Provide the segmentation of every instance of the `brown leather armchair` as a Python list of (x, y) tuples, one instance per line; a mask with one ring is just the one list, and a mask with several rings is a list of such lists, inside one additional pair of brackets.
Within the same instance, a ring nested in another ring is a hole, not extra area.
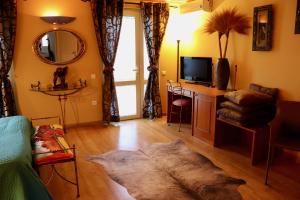
[(267, 166), (265, 181), (265, 184), (268, 184), (268, 177), (271, 164), (275, 148), (292, 150), (293, 151), (300, 151), (300, 102), (292, 101), (279, 101), (277, 114), (274, 120), (270, 124), (270, 133), (269, 146)]

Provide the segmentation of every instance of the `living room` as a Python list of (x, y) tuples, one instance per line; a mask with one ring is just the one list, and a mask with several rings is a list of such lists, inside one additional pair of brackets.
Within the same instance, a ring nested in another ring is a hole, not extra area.
[[(148, 53), (143, 41), (143, 22), (137, 17), (136, 30), (141, 36), (136, 41), (137, 65), (132, 67), (128, 73), (140, 76), (135, 84), (139, 91), (133, 94), (128, 88), (123, 91), (119, 88), (134, 84), (131, 79), (121, 80), (125, 75), (121, 68), (115, 67), (115, 82), (118, 99), (121, 122), (110, 116), (109, 120), (105, 120), (103, 101), (108, 96), (103, 84), (106, 80), (103, 74), (104, 64), (96, 34), (90, 1), (74, 0), (61, 1), (57, 0), (21, 0), (16, 2), (17, 8), (16, 34), (10, 78), (13, 88), (17, 114), (30, 119), (60, 115), (65, 131), (65, 137), (69, 144), (76, 144), (80, 199), (142, 199), (143, 196), (134, 196), (140, 193), (112, 180), (103, 166), (88, 160), (89, 156), (102, 154), (116, 150), (136, 151), (154, 143), (167, 143), (181, 139), (187, 147), (209, 159), (231, 177), (247, 182), (236, 188), (243, 199), (299, 199), (300, 176), (297, 171), (299, 164), (299, 154), (287, 153), (292, 162), (276, 159), (271, 168), (269, 178), (269, 185), (265, 185), (266, 159), (252, 166), (248, 156), (240, 155), (238, 151), (215, 146), (193, 136), (193, 122), (182, 124), (182, 130), (178, 132), (179, 122), (167, 124), (168, 98), (167, 86), (168, 80), (180, 79), (180, 57), (212, 57), (212, 79), (216, 80), (214, 70), (220, 56), (217, 33), (209, 34), (205, 32), (205, 25), (213, 14), (228, 9), (236, 8), (237, 12), (248, 18), (250, 27), (245, 35), (232, 31), (228, 40), (227, 57), (230, 67), (230, 77), (227, 87), (228, 91), (248, 89), (251, 82), (269, 88), (277, 88), (279, 92), (278, 100), (282, 100), (299, 102), (300, 98), (299, 64), (297, 60), (300, 49), (299, 31), (296, 35), (297, 17), (299, 22), (299, 0), (256, 0), (250, 1), (228, 0), (213, 0), (211, 11), (198, 10), (181, 14), (179, 8), (187, 1), (169, 1), (169, 15), (160, 50), (157, 74), (159, 81), (159, 93), (161, 100), (161, 116), (143, 118), (144, 95), (148, 79), (147, 65), (144, 57)], [(46, 62), (36, 54), (43, 37), (47, 32), (62, 30), (72, 33), (83, 42), (77, 47), (83, 51), (71, 62), (64, 64)], [(272, 16), (268, 22), (271, 26), (271, 46), (263, 50), (253, 50), (254, 9), (267, 5), (272, 5)], [(125, 62), (126, 52), (133, 49), (125, 43), (130, 40), (130, 16), (141, 16), (140, 1), (132, 0), (125, 0), (123, 14), (128, 16), (128, 20), (123, 19), (123, 28), (129, 27), (129, 35), (124, 36), (121, 31), (119, 46), (123, 44), (125, 54), (116, 58), (116, 65), (120, 66)], [(49, 89), (54, 81), (57, 68), (67, 66), (66, 81), (70, 85), (79, 87), (76, 92), (66, 96), (62, 95), (58, 96), (48, 95), (49, 91), (42, 91), (41, 87)], [(76, 188), (55, 175), (46, 187), (55, 199), (76, 199)], [(42, 16), (71, 16), (73, 21), (65, 24), (54, 24), (41, 20)], [(75, 178), (72, 163), (57, 164), (57, 170), (71, 179)], [(42, 166), (41, 177), (45, 184), (52, 173), (48, 166)], [(226, 43), (226, 37), (221, 37), (222, 46)], [(152, 4), (164, 2), (155, 0)], [(52, 121), (47, 119), (43, 122), (48, 123)], [(269, 154), (267, 150), (261, 154)], [(127, 111), (132, 116), (126, 116)]]

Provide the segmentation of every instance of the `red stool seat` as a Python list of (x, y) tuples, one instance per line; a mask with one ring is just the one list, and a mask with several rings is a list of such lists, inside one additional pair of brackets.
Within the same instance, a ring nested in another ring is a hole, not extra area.
[(173, 101), (172, 104), (179, 107), (183, 106), (183, 107), (191, 105), (191, 100), (190, 99), (182, 98), (183, 99), (178, 99)]

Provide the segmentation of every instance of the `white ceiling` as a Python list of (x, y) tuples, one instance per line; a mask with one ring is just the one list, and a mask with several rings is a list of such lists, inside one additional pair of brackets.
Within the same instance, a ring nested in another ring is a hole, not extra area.
[(172, 5), (180, 5), (187, 2), (191, 1), (195, 1), (193, 0), (150, 0), (148, 1), (155, 2), (166, 2)]

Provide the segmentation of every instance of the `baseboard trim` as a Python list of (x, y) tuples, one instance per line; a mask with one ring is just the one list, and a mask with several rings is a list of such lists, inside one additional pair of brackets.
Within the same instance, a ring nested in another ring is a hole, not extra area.
[(66, 128), (83, 127), (91, 126), (100, 125), (104, 125), (104, 124), (102, 120), (99, 120), (95, 121), (88, 122), (74, 123), (68, 124), (67, 123)]
[[(86, 122), (76, 123), (71, 123), (66, 125), (66, 128), (83, 127), (92, 126), (99, 125), (103, 126), (107, 126), (108, 124), (101, 120), (97, 120), (97, 121)], [(162, 113), (162, 116), (167, 116), (167, 114), (166, 113)], [(116, 122), (111, 122), (111, 124), (115, 123)], [(139, 118), (142, 119), (144, 118)]]

